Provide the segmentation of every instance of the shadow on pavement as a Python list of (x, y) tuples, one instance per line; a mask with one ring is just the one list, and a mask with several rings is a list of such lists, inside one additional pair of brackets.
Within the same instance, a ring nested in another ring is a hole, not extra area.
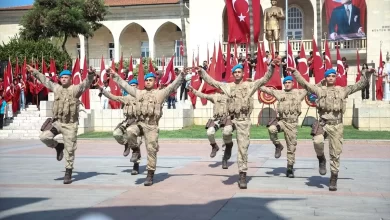
[[(80, 181), (83, 180), (94, 177), (100, 175), (118, 175), (114, 173), (108, 173), (90, 172), (85, 172), (73, 171), (72, 176), (72, 182)], [(62, 177), (58, 178), (53, 180), (63, 180), (64, 178), (65, 177)]]
[[(153, 184), (155, 184), (159, 182), (161, 182), (169, 178), (169, 177), (178, 176), (191, 176), (195, 174), (178, 174), (160, 173), (155, 173), (153, 179)], [(139, 185), (144, 183), (146, 179), (146, 173), (144, 175), (145, 177), (137, 179), (135, 182), (136, 185)]]
[[(171, 220), (175, 219), (196, 220), (210, 219), (217, 220), (242, 219), (248, 220), (257, 219), (287, 219), (283, 216), (279, 215), (272, 210), (268, 208), (270, 203), (287, 201), (290, 202), (301, 200), (296, 198), (269, 198), (247, 197), (234, 197), (232, 198), (212, 201), (205, 204), (195, 204), (187, 205), (177, 204), (157, 206), (123, 206), (101, 207), (66, 209), (48, 210), (38, 211), (16, 214), (3, 218), (5, 220), (37, 219), (42, 220), (56, 219), (79, 220), (120, 220), (124, 219), (129, 220), (150, 220), (154, 219), (159, 220)], [(20, 198), (23, 200), (33, 200), (37, 198)]]
[[(277, 176), (285, 176), (287, 171), (287, 167), (276, 167), (278, 168), (272, 167), (260, 167), (260, 169), (272, 169), (272, 171), (267, 171), (266, 174)], [(294, 168), (295, 172), (297, 170), (309, 170), (314, 168)]]
[(21, 207), (27, 205), (45, 200), (49, 199), (47, 198), (28, 198), (20, 197), (16, 198), (2, 197), (4, 198), (0, 198), (0, 212), (3, 211), (10, 209)]
[[(208, 166), (212, 168), (217, 168), (218, 167), (222, 169), (222, 161), (218, 161), (218, 162), (213, 163), (215, 164), (209, 164)], [(229, 167), (235, 163), (233, 162), (228, 161), (227, 166), (228, 164), (228, 168)]]
[[(312, 176), (307, 178), (308, 181), (304, 183), (308, 186), (310, 186), (320, 188), (330, 187), (329, 186), (330, 177), (322, 176)], [(340, 179), (347, 180), (353, 180), (353, 178), (338, 178), (340, 181)]]

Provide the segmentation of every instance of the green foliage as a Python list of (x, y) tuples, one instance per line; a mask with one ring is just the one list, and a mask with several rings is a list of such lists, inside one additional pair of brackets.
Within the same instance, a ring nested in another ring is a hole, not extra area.
[(34, 0), (33, 9), (28, 11), (23, 17), (21, 21), (22, 28), (21, 29), (21, 36), (25, 39), (38, 40), (42, 38), (47, 38), (56, 37), (63, 38), (62, 49), (66, 52), (65, 46), (66, 42), (69, 37), (76, 37), (80, 34), (89, 37), (93, 36), (95, 30), (96, 30), (102, 26), (99, 22), (103, 20), (108, 11), (104, 4), (104, 0)]
[(27, 64), (31, 64), (31, 59), (34, 58), (34, 63), (38, 58), (38, 64), (41, 69), (42, 56), (43, 56), (48, 70), (50, 66), (50, 57), (54, 58), (56, 63), (56, 67), (57, 71), (61, 71), (63, 68), (66, 61), (68, 65), (68, 69), (71, 68), (72, 61), (68, 54), (64, 52), (58, 47), (53, 44), (50, 40), (46, 39), (41, 39), (37, 41), (28, 40), (24, 40), (16, 36), (10, 39), (9, 43), (0, 45), (0, 60), (6, 60), (11, 59), (12, 66), (15, 67), (16, 63), (16, 57), (18, 57), (18, 62), (21, 67), (26, 56)]
[[(149, 58), (143, 58), (143, 66), (144, 72), (145, 74), (149, 73)], [(134, 66), (133, 73), (135, 79), (138, 75), (139, 69), (139, 64), (137, 64), (135, 68)], [(124, 68), (128, 69), (129, 67), (130, 60), (128, 59), (127, 59), (123, 61)], [(153, 60), (152, 59), (152, 64), (154, 68), (157, 68), (156, 62)], [(116, 68), (120, 69), (119, 68), (119, 62), (115, 63)]]

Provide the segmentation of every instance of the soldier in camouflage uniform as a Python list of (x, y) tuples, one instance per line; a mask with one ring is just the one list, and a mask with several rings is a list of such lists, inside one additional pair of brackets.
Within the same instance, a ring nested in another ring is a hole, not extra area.
[[(125, 118), (124, 122), (119, 123), (115, 130), (113, 132), (113, 136), (118, 143), (125, 146), (123, 154), (126, 158), (130, 152), (130, 148), (128, 142), (129, 137), (128, 133), (127, 128), (136, 123), (136, 99), (132, 96), (127, 94), (126, 96), (116, 96), (105, 90), (100, 87), (100, 90), (103, 95), (109, 99), (120, 102), (124, 105), (123, 111)], [(142, 143), (142, 137), (139, 137), (137, 146), (132, 148), (132, 156), (129, 162), (133, 162), (133, 168), (131, 174), (136, 176), (139, 172), (139, 164), (141, 160), (141, 155), (140, 146)], [(127, 83), (133, 87), (138, 88), (138, 81), (135, 79), (132, 80)]]
[[(278, 132), (284, 132), (285, 139), (287, 144), (287, 169), (286, 176), (290, 178), (294, 178), (294, 173), (293, 166), (295, 162), (295, 154), (297, 143), (297, 132), (298, 118), (301, 113), (301, 104), (304, 99), (308, 93), (303, 89), (293, 89), (294, 84), (292, 76), (288, 76), (283, 79), (284, 90), (275, 90), (264, 86), (260, 87), (260, 90), (275, 97), (278, 101), (277, 107), (278, 117), (270, 121), (268, 125), (268, 129), (271, 140), (275, 146), (275, 158), (280, 158), (283, 147), (278, 138)], [(322, 82), (316, 85), (320, 86)]]
[[(130, 86), (115, 73), (110, 69), (110, 74), (116, 83), (132, 96), (136, 98), (136, 104), (135, 108), (137, 123), (128, 127), (128, 133), (129, 137), (128, 142), (130, 149), (138, 146), (137, 137), (144, 136), (147, 150), (147, 171), (148, 169), (147, 177), (144, 183), (145, 186), (151, 186), (153, 183), (153, 179), (156, 168), (158, 145), (158, 134), (159, 130), (158, 125), (160, 119), (162, 115), (162, 109), (165, 99), (180, 86), (184, 78), (184, 73), (178, 75), (176, 79), (168, 86), (160, 90), (153, 89), (156, 82), (156, 77), (152, 72), (145, 75), (145, 90), (139, 90), (134, 87)], [(185, 72), (189, 72), (187, 68)]]
[(324, 153), (324, 140), (326, 135), (329, 139), (330, 166), (331, 174), (329, 189), (331, 191), (337, 191), (337, 183), (340, 161), (340, 156), (342, 152), (343, 136), (343, 115), (346, 110), (346, 100), (349, 95), (363, 89), (368, 84), (368, 80), (374, 71), (373, 69), (369, 70), (363, 70), (361, 79), (357, 84), (344, 87), (336, 86), (336, 72), (334, 69), (330, 69), (325, 72), (326, 85), (320, 87), (309, 83), (303, 78), (299, 72), (292, 68), (288, 68), (288, 71), (291, 71), (299, 84), (308, 91), (317, 95), (316, 105), (319, 116), (319, 120), (313, 124), (312, 131), (314, 146), (319, 162), (319, 172), (322, 176), (326, 174), (326, 159)]
[[(219, 82), (210, 77), (203, 69), (199, 68), (198, 69), (203, 80), (204, 80), (212, 86), (221, 90), (229, 97), (228, 102), (228, 113), (231, 118), (233, 124), (237, 130), (238, 157), (239, 179), (238, 184), (241, 189), (247, 189), (246, 177), (248, 154), (248, 149), (250, 142), (250, 130), (251, 122), (250, 118), (253, 108), (253, 98), (252, 96), (258, 88), (268, 82), (272, 75), (274, 69), (274, 65), (279, 63), (279, 60), (275, 59), (269, 69), (266, 75), (262, 78), (253, 82), (243, 81), (243, 66), (239, 64), (233, 67), (232, 72), (236, 82), (230, 83), (225, 83)], [(230, 158), (231, 154), (227, 153), (232, 151), (226, 146), (223, 162)]]
[[(71, 73), (69, 70), (65, 70), (60, 73), (60, 77), (61, 85), (52, 82), (37, 70), (28, 65), (26, 69), (45, 86), (50, 90), (54, 92), (53, 117), (50, 123), (50, 128), (42, 132), (39, 139), (46, 145), (51, 148), (55, 148), (57, 153), (57, 160), (61, 161), (63, 157), (63, 152), (65, 148), (66, 170), (64, 180), (64, 184), (71, 184), (71, 180), (72, 172), (76, 149), (79, 113), (79, 105), (82, 104), (79, 99), (84, 91), (89, 88), (95, 75), (95, 70), (89, 69), (88, 76), (80, 85), (71, 85)], [(63, 136), (64, 143), (58, 143), (54, 138), (57, 134), (62, 134)]]
[[(214, 104), (213, 111), (213, 119), (209, 119), (206, 125), (207, 133), (208, 138), (212, 147), (212, 150), (210, 156), (211, 158), (215, 157), (217, 152), (219, 148), (215, 140), (215, 133), (220, 127), (224, 130), (222, 131), (223, 135), (223, 141), (226, 147), (224, 158), (228, 155), (231, 155), (231, 150), (233, 145), (232, 138), (233, 126), (228, 116), (227, 107), (227, 101), (229, 97), (221, 91), (221, 93), (209, 94), (205, 94), (193, 89), (190, 85), (189, 89), (193, 92), (193, 94), (201, 98), (206, 99), (210, 101)], [(228, 168), (227, 164), (227, 160), (223, 160), (222, 166), (223, 170)]]

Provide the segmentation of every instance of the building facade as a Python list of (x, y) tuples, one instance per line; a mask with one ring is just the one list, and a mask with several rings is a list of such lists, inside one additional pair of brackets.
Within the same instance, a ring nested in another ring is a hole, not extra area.
[[(161, 65), (161, 59), (175, 56), (175, 66), (182, 66), (182, 60), (179, 54), (182, 37), (180, 13), (180, 5), (178, 0), (141, 0), (137, 3), (129, 0), (118, 1), (106, 0), (106, 4), (109, 8), (109, 12), (101, 28), (97, 30), (92, 38), (87, 39), (80, 35), (78, 38), (72, 38), (67, 41), (66, 48), (73, 59), (85, 56), (87, 50), (89, 55), (89, 64), (99, 69), (101, 57), (105, 58), (107, 65), (113, 58), (117, 63), (122, 55), (127, 60), (131, 55), (135, 58), (144, 57), (150, 57), (157, 61), (157, 65)], [(184, 10), (187, 44), (186, 51), (190, 61), (199, 51), (200, 61), (205, 60), (207, 55), (207, 47), (212, 52), (214, 43), (223, 42), (223, 53), (227, 53), (226, 49), (228, 32), (225, 0), (192, 0), (186, 1)], [(359, 51), (362, 61), (378, 63), (380, 42), (382, 42), (382, 51), (387, 52), (390, 47), (390, 1), (376, 0), (366, 0), (367, 9), (365, 26), (366, 38), (360, 39), (336, 42), (329, 42), (331, 53), (335, 58), (335, 46), (340, 45), (342, 55), (353, 61), (356, 57), (356, 51)], [(303, 42), (307, 53), (312, 49), (311, 42), (314, 36), (320, 49), (324, 49), (324, 41), (328, 29), (325, 16), (324, 0), (288, 0), (288, 35), (295, 55)], [(23, 7), (6, 8), (0, 9), (0, 41), (6, 42), (19, 31), (19, 23), (21, 18), (32, 6), (21, 6)], [(270, 0), (261, 0), (261, 12), (270, 7)], [(278, 6), (286, 9), (285, 0), (278, 0)], [(264, 41), (267, 48), (267, 44), (262, 30), (258, 41)], [(285, 25), (281, 23), (281, 37), (285, 36)], [(239, 52), (245, 53), (245, 45), (238, 45)], [(281, 52), (285, 52), (285, 40), (281, 40)]]

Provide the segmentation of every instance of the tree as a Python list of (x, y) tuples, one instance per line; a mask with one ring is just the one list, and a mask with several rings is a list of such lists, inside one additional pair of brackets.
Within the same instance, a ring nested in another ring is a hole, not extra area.
[(35, 40), (36, 41), (42, 38), (58, 37), (63, 39), (62, 44), (62, 48), (65, 53), (67, 53), (65, 45), (69, 37), (78, 37), (79, 34), (83, 35), (88, 38), (93, 36), (94, 32), (102, 26), (99, 22), (104, 20), (104, 17), (107, 13), (107, 9), (104, 5), (104, 0), (34, 0), (33, 9), (28, 11), (21, 21), (22, 28), (21, 29), (21, 36), (25, 39)]
[(72, 61), (68, 54), (63, 51), (57, 46), (53, 44), (50, 40), (46, 39), (41, 39), (37, 41), (26, 40), (16, 37), (10, 39), (9, 43), (0, 45), (0, 60), (6, 60), (11, 59), (12, 66), (15, 67), (16, 63), (16, 57), (18, 57), (18, 63), (21, 67), (24, 61), (25, 56), (29, 65), (32, 59), (37, 60), (40, 67), (41, 67), (42, 55), (44, 59), (47, 67), (49, 68), (50, 61), (50, 57), (54, 58), (56, 63), (56, 67), (57, 71), (61, 71), (63, 69), (65, 62), (71, 67)]

